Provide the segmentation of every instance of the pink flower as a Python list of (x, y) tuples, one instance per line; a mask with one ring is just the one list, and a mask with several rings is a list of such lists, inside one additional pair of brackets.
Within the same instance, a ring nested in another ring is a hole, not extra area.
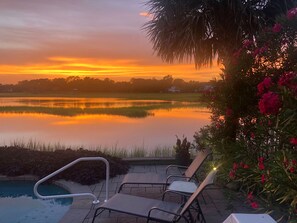
[(239, 166), (238, 163), (234, 162), (233, 165), (233, 170), (236, 171), (237, 170)]
[(262, 82), (257, 85), (258, 93), (258, 95), (261, 95), (273, 85), (272, 81), (270, 77), (266, 77)]
[(264, 170), (265, 168), (264, 164), (262, 163), (258, 163), (258, 166), (260, 170)]
[(278, 85), (281, 86), (289, 86), (291, 85), (295, 78), (297, 78), (297, 74), (291, 71), (290, 72), (286, 72), (279, 78)]
[(255, 134), (252, 132), (251, 131), (250, 136), (253, 140), (255, 138)]
[(252, 200), (254, 198), (252, 192), (249, 192), (247, 196), (248, 201), (249, 200)]
[(295, 137), (296, 138), (292, 138), (291, 137), (290, 142), (292, 145), (297, 145), (297, 138)]
[(266, 77), (265, 79), (264, 77), (263, 83), (266, 89), (267, 87), (267, 89), (270, 88), (272, 85), (272, 81), (270, 77)]
[(261, 181), (263, 185), (266, 181), (266, 176), (263, 174), (262, 173), (261, 180)]
[(258, 208), (258, 204), (255, 202), (251, 202), (251, 204), (250, 204), (252, 208), (257, 209)]
[(291, 92), (292, 91), (297, 97), (297, 73), (296, 73), (292, 71), (288, 72), (285, 72), (279, 79), (278, 84), (279, 86), (283, 86), (289, 88)]
[(264, 93), (265, 89), (263, 82), (262, 82), (258, 84), (257, 87), (258, 91), (258, 95), (262, 95)]
[(235, 171), (233, 170), (232, 169), (229, 173), (229, 175), (230, 179), (234, 179), (235, 177)]
[(249, 167), (250, 166), (246, 164), (242, 167), (245, 169), (248, 169)]
[(296, 160), (292, 160), (292, 165), (293, 165), (297, 166), (297, 161)]
[(282, 105), (279, 95), (270, 91), (262, 95), (262, 97), (259, 102), (258, 105), (259, 109), (262, 114), (267, 115), (271, 114), (274, 115), (278, 114), (279, 110), (280, 109)]
[(282, 27), (283, 26), (279, 23), (276, 23), (272, 29), (272, 32), (277, 33), (281, 31)]
[(259, 163), (258, 161), (258, 166), (260, 170), (264, 170), (265, 168), (264, 164), (263, 161), (264, 163), (264, 158), (263, 157), (259, 157), (258, 159)]
[(290, 9), (287, 13), (287, 18), (288, 20), (292, 20), (297, 14), (297, 7), (295, 8)]
[(294, 167), (292, 167), (289, 169), (290, 173), (294, 173), (295, 171)]

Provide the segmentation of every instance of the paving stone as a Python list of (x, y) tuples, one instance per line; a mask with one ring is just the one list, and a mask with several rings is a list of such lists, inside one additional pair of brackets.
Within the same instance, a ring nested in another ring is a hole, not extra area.
[(125, 176), (126, 175), (121, 175), (111, 178), (111, 182), (114, 183), (121, 183), (123, 180)]
[(99, 183), (101, 184), (96, 184), (95, 188), (93, 190), (92, 189), (93, 193), (100, 193), (102, 189), (103, 185), (103, 183)]
[(83, 222), (84, 220), (86, 215), (88, 214), (89, 210), (87, 209), (71, 209), (71, 211), (68, 211), (63, 217), (60, 221), (59, 223), (66, 223)]

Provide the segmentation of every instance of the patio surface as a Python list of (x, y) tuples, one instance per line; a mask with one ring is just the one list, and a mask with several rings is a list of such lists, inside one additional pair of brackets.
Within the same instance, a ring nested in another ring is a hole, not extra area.
[[(222, 222), (232, 213), (256, 213), (245, 201), (245, 198), (242, 198), (229, 190), (213, 185), (203, 192), (204, 201), (200, 196), (199, 201), (207, 223), (217, 223)], [(79, 198), (74, 198), (74, 202), (70, 209), (59, 223), (91, 223), (95, 209), (99, 205), (93, 205), (91, 199), (87, 197), (81, 197)], [(82, 186), (73, 182), (61, 181), (60, 183), (67, 187), (71, 193), (91, 192), (98, 196), (101, 204), (105, 198), (106, 191), (105, 186), (105, 180), (97, 184), (89, 186)], [(124, 187), (121, 193), (131, 194), (150, 198), (161, 199), (162, 195), (162, 187), (146, 185), (146, 186), (141, 185), (129, 186)], [(145, 219), (119, 213), (106, 211), (97, 217), (95, 222), (110, 223), (139, 223), (146, 222), (146, 219)], [(129, 172), (145, 173), (150, 172), (159, 172), (157, 173), (165, 172), (166, 165), (132, 165)], [(109, 186), (109, 198), (116, 193), (125, 175), (121, 175), (110, 179)], [(178, 202), (180, 201), (180, 197), (170, 195), (172, 196), (166, 196), (166, 200)]]

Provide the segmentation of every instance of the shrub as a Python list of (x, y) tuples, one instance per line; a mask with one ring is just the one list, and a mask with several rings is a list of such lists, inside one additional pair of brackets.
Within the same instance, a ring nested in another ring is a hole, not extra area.
[[(214, 82), (214, 89), (205, 95), (212, 111), (211, 124), (200, 131), (196, 136), (204, 146), (210, 146), (220, 155), (223, 163), (224, 175), (226, 180), (239, 182), (243, 190), (248, 194), (255, 194), (265, 200), (267, 205), (278, 203), (284, 207), (286, 221), (292, 221), (297, 219), (297, 91), (297, 12), (297, 8), (289, 11), (286, 16), (279, 17), (276, 24), (272, 27), (264, 29), (260, 34), (244, 41), (241, 48), (235, 52), (223, 71), (220, 80)], [(253, 199), (251, 206), (256, 207), (257, 205)]]
[[(119, 174), (126, 174), (129, 168), (127, 163), (118, 158), (106, 155), (101, 152), (84, 150), (85, 149), (73, 150), (69, 149), (65, 150), (47, 151), (38, 151), (15, 147), (0, 147), (0, 174), (8, 176), (16, 176), (28, 174), (35, 175), (41, 178), (53, 172), (71, 162), (82, 157), (104, 157), (109, 161), (110, 167), (110, 176), (113, 177)], [(105, 173), (105, 165), (103, 162), (95, 161), (88, 161), (79, 163), (62, 172), (53, 178), (54, 180), (61, 179), (70, 180), (85, 185), (97, 183), (101, 180), (106, 178)]]
[(191, 161), (190, 158), (190, 154), (189, 150), (191, 147), (191, 143), (189, 142), (188, 141), (186, 137), (185, 136), (182, 140), (178, 138), (177, 139), (176, 145), (174, 147), (176, 154), (175, 156), (176, 158), (177, 163), (180, 165), (188, 166), (189, 165)]

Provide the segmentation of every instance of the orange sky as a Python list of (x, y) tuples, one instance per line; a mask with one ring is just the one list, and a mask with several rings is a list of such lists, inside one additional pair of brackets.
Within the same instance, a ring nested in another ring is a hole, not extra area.
[(144, 23), (150, 19), (147, 15), (143, 1), (116, 0), (90, 0), (86, 1), (76, 0), (53, 0), (49, 1), (31, 0), (22, 1), (16, 0), (0, 0), (0, 83), (15, 83), (20, 80), (38, 78), (50, 78), (54, 77), (80, 75), (102, 77), (107, 77), (117, 80), (129, 79), (133, 77), (160, 78), (166, 75), (171, 75), (175, 78), (181, 78), (188, 80), (208, 81), (218, 76), (220, 69), (216, 67), (196, 70), (194, 65), (190, 63), (180, 64), (167, 64), (155, 55), (152, 49), (152, 45), (148, 40), (145, 32), (141, 29)]

